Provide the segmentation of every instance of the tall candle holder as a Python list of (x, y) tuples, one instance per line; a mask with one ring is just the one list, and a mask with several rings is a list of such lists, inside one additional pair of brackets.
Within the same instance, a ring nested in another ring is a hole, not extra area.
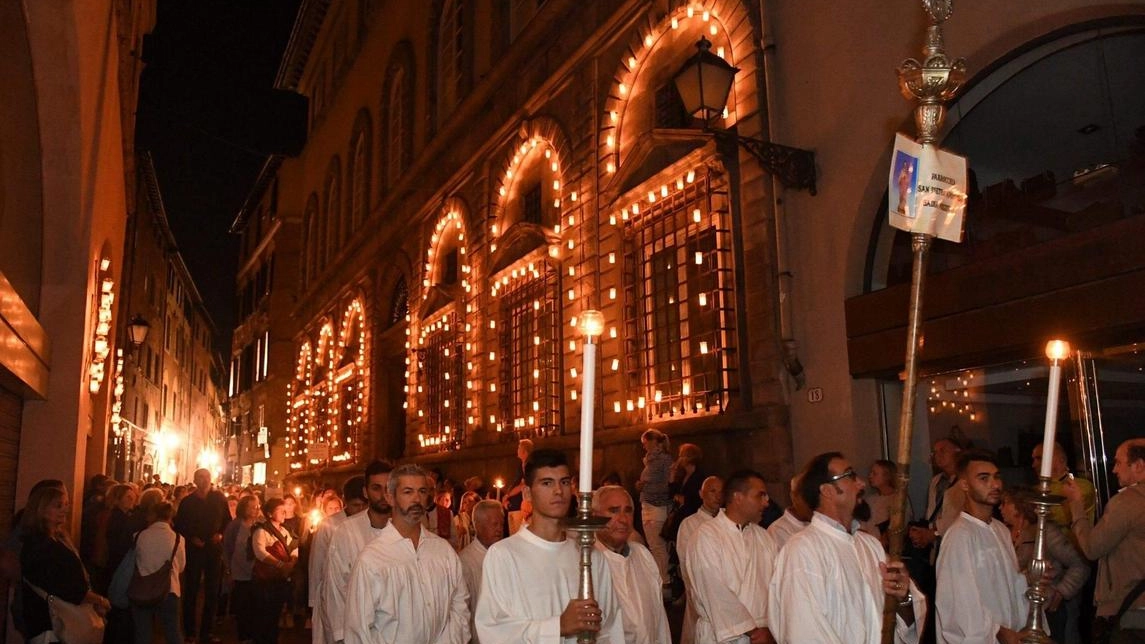
[(1044, 577), (1050, 566), (1045, 554), (1045, 542), (1048, 516), (1056, 506), (1064, 501), (1063, 497), (1051, 493), (1051, 481), (1050, 470), (1053, 457), (1059, 396), (1060, 392), (1061, 362), (1070, 354), (1070, 344), (1060, 340), (1053, 340), (1046, 344), (1046, 355), (1051, 361), (1041, 468), (1036, 495), (1031, 500), (1038, 517), (1034, 554), (1027, 571), (1028, 578), (1031, 582), (1026, 593), (1029, 604), (1026, 624), (1023, 629), (1021, 643), (1026, 644), (1053, 644), (1047, 630), (1044, 607), (1049, 595), (1049, 589)]
[[(603, 316), (598, 310), (582, 312), (580, 327), (585, 337), (581, 407), (580, 464), (578, 475), (578, 506), (577, 517), (566, 522), (566, 529), (575, 534), (580, 551), (579, 599), (594, 599), (594, 588), (592, 570), (592, 555), (596, 533), (608, 523), (608, 519), (594, 516), (592, 510), (592, 458), (595, 406), (596, 340), (603, 332)], [(596, 641), (596, 632), (580, 632), (577, 637), (578, 644), (590, 644)]]

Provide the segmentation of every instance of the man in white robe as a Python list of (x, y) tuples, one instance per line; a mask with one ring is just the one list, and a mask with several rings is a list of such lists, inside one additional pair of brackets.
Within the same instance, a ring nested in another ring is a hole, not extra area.
[(345, 617), (346, 595), (353, 567), (365, 546), (380, 534), (389, 521), (392, 510), (386, 498), (386, 494), (392, 466), (384, 461), (374, 461), (366, 469), (366, 495), (368, 502), (367, 510), (345, 520), (335, 531), (327, 555), (325, 578), (322, 588), (323, 625), (331, 635), (329, 642), (337, 643), (345, 640)]
[(598, 532), (595, 547), (603, 554), (610, 571), (614, 592), (620, 605), (625, 644), (658, 644), (670, 642), (671, 638), (666, 612), (664, 608), (658, 567), (651, 553), (646, 546), (629, 540), (633, 532), (634, 503), (628, 491), (619, 486), (605, 486), (595, 492), (592, 501), (594, 515), (610, 519), (609, 523)]
[(311, 541), (308, 574), (309, 591), (308, 602), (313, 611), (311, 620), (312, 626), (312, 644), (333, 644), (333, 634), (325, 627), (323, 617), (322, 587), (325, 580), (326, 562), (330, 544), (336, 529), (345, 521), (354, 515), (366, 510), (368, 502), (365, 497), (365, 480), (363, 476), (356, 476), (347, 480), (343, 487), (344, 510), (325, 518), (319, 525)]
[(429, 475), (417, 464), (405, 464), (393, 470), (388, 486), (387, 499), (393, 510), (393, 517), (379, 535), (364, 548), (353, 568), (347, 592), (345, 615), (345, 641), (349, 644), (466, 644), (469, 639), (468, 594), (459, 559), (451, 544), (431, 531), (423, 529), (422, 523), (432, 491)]
[(901, 644), (918, 643), (920, 625), (925, 619), (926, 603), (901, 562), (886, 564), (883, 547), (877, 539), (859, 530), (853, 514), (865, 485), (841, 453), (831, 452), (816, 456), (800, 473), (800, 497), (815, 510), (810, 526), (792, 536), (779, 553), (769, 593), (768, 616), (777, 642), (784, 643), (878, 644), (881, 640), (884, 606), (886, 601), (897, 602), (895, 641)]
[(791, 506), (786, 508), (782, 516), (767, 527), (768, 532), (776, 542), (777, 548), (782, 549), (786, 543), (793, 535), (807, 527), (810, 523), (812, 516), (812, 511), (803, 500), (799, 492), (799, 476), (791, 478), (790, 487)]
[(483, 564), (489, 547), (503, 538), (505, 518), (501, 504), (496, 500), (486, 499), (476, 504), (472, 510), (472, 515), (475, 538), (459, 553), (463, 574), (469, 594), (468, 605), (471, 615), (471, 641), (475, 644), (479, 644), (473, 621), (481, 585)]
[(624, 641), (623, 628), (608, 566), (600, 552), (591, 553), (595, 600), (576, 599), (579, 591), (579, 548), (574, 539), (567, 539), (562, 523), (567, 514), (572, 495), (571, 475), (566, 454), (557, 450), (537, 449), (526, 459), (524, 500), (532, 503), (533, 514), (529, 524), (511, 536), (491, 546), (486, 555), (475, 620), (478, 637), (482, 644), (575, 644), (579, 632), (596, 632), (596, 644), (620, 644)]
[[(717, 476), (709, 476), (701, 484), (700, 494), (702, 505), (695, 513), (685, 518), (681, 523), (677, 535), (676, 548), (679, 560), (679, 569), (686, 588), (688, 587), (688, 576), (684, 554), (694, 542), (696, 533), (701, 526), (717, 516), (723, 501), (723, 480)], [(681, 626), (680, 644), (695, 644), (695, 626), (698, 619), (695, 606), (689, 592), (685, 592), (685, 610)]]
[(937, 562), (936, 612), (938, 641), (953, 644), (990, 644), (995, 642), (1017, 644), (1027, 617), (1026, 580), (1020, 571), (1009, 530), (991, 516), (1001, 501), (1002, 479), (992, 453), (970, 449), (959, 454), (958, 480), (966, 499), (961, 513), (944, 535)]
[(695, 637), (697, 644), (768, 644), (775, 641), (770, 630), (767, 613), (768, 595), (777, 550), (773, 538), (758, 524), (769, 501), (764, 480), (759, 473), (745, 470), (729, 476), (724, 486), (724, 509), (698, 529), (694, 541), (683, 554), (688, 580), (687, 592), (694, 602), (698, 615)]

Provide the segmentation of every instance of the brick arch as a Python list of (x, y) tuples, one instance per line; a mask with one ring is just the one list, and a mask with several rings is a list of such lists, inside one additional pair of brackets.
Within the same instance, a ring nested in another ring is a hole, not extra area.
[[(711, 40), (713, 54), (723, 50), (724, 58), (731, 64), (740, 68), (729, 96), (729, 112), (724, 126), (734, 125), (750, 98), (758, 94), (755, 70), (758, 51), (751, 12), (746, 4), (740, 1), (699, 0), (675, 9), (661, 19), (650, 12), (642, 25), (638, 26), (611, 79), (600, 131), (599, 164), (607, 174), (615, 173), (626, 160), (626, 155), (640, 136), (654, 126), (654, 101), (656, 88), (648, 85), (658, 77), (670, 77), (695, 51), (695, 45), (701, 35)], [(649, 100), (653, 103), (650, 109), (645, 109)]]
[(544, 154), (537, 149), (544, 145), (552, 152), (543, 162), (556, 164), (557, 168), (555, 172), (560, 185), (559, 194), (563, 205), (565, 196), (569, 195), (566, 181), (573, 157), (570, 141), (563, 127), (555, 118), (548, 116), (539, 116), (523, 122), (517, 136), (506, 151), (501, 164), (490, 213), (491, 234), (494, 239), (505, 232), (507, 226), (501, 225), (506, 206), (513, 197), (520, 175), (520, 170), (536, 160), (535, 154)]

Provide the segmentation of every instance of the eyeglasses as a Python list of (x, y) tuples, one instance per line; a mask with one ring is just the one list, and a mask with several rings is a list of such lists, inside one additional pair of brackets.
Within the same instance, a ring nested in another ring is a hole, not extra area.
[(858, 476), (857, 472), (851, 467), (849, 467), (841, 473), (832, 476), (828, 478), (828, 483), (834, 483), (846, 478), (850, 478), (857, 481)]

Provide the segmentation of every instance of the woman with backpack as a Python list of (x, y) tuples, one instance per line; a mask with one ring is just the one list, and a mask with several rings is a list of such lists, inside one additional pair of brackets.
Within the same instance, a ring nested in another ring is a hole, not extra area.
[[(155, 617), (159, 617), (166, 644), (178, 644), (183, 640), (179, 625), (179, 604), (181, 593), (180, 576), (186, 565), (184, 542), (171, 527), (175, 509), (171, 503), (164, 501), (153, 505), (149, 512), (150, 525), (138, 533), (135, 540), (135, 553), (136, 577), (143, 578), (159, 574), (168, 567), (167, 593), (162, 593), (162, 581), (157, 579), (151, 583), (153, 587), (158, 583), (160, 599), (153, 604), (151, 599), (144, 604), (132, 597), (131, 608), (135, 634), (134, 644), (151, 644)], [(131, 584), (139, 584), (138, 580), (134, 577)], [(129, 596), (133, 589), (129, 587)]]
[(255, 644), (276, 644), (278, 640), (278, 620), (291, 590), (291, 580), (298, 557), (298, 538), (284, 526), (287, 512), (282, 498), (274, 498), (264, 502), (263, 513), (267, 520), (253, 527), (250, 540), (254, 563), (252, 569), (256, 608), (254, 618), (253, 636)]

